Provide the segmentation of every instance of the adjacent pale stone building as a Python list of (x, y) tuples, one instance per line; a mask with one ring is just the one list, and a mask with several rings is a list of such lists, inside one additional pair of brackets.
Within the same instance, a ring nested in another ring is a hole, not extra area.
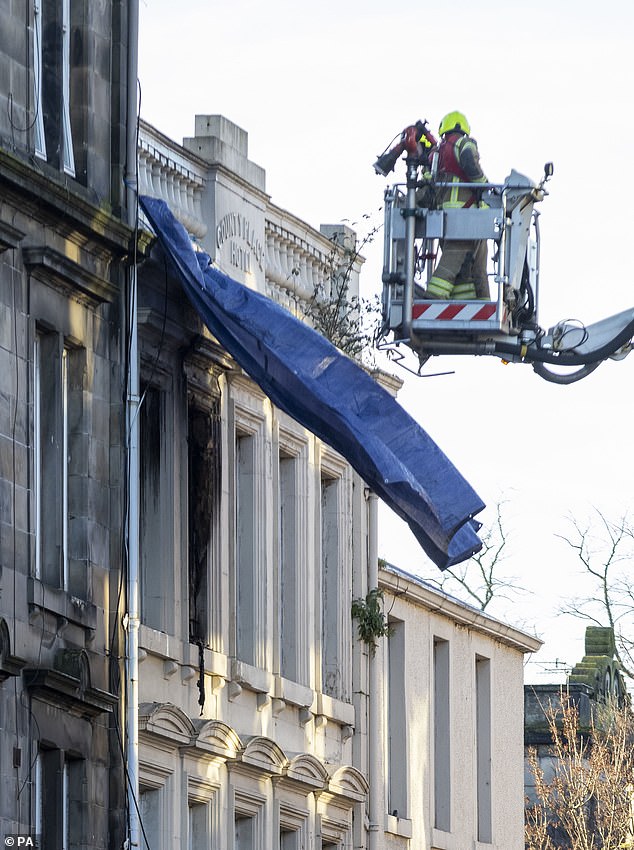
[(392, 631), (377, 653), (382, 691), (384, 782), (379, 785), (385, 832), (381, 848), (423, 847), (450, 850), (467, 847), (523, 848), (524, 844), (523, 823), (523, 707), (518, 695), (522, 693), (524, 655), (538, 650), (542, 642), (443, 593), (417, 577), (387, 565), (380, 572), (379, 580)]

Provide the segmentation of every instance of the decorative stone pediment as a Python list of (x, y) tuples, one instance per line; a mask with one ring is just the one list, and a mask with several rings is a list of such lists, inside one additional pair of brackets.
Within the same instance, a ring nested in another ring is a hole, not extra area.
[(289, 762), (282, 750), (275, 742), (268, 738), (260, 736), (256, 736), (249, 741), (240, 754), (240, 764), (255, 769), (259, 772), (271, 775), (281, 775)]
[(56, 654), (53, 668), (24, 668), (25, 685), (36, 695), (50, 703), (67, 710), (72, 714), (87, 718), (95, 717), (103, 712), (110, 711), (117, 701), (116, 696), (92, 686), (89, 658), (84, 649), (62, 649)]
[(85, 650), (61, 649), (56, 653), (54, 664), (54, 668), (59, 671), (80, 680), (82, 690), (86, 690), (91, 688), (91, 677), (89, 661)]
[(325, 766), (319, 759), (310, 754), (303, 753), (293, 757), (286, 769), (285, 776), (286, 779), (304, 786), (308, 786), (312, 790), (322, 789), (327, 786), (329, 776)]
[(0, 619), (0, 682), (11, 676), (18, 676), (25, 664), (24, 660), (14, 656), (11, 652), (10, 636), (8, 626), (4, 619)]
[(328, 787), (330, 793), (343, 800), (359, 802), (364, 800), (369, 790), (369, 786), (364, 776), (355, 768), (351, 766), (343, 766), (336, 769), (330, 776)]
[(174, 747), (188, 745), (196, 738), (196, 731), (189, 717), (178, 707), (170, 703), (144, 703), (139, 706), (139, 731), (173, 745)]
[(243, 744), (237, 733), (227, 724), (219, 720), (209, 720), (211, 721), (194, 722), (197, 733), (193, 746), (197, 749), (226, 760), (235, 760), (243, 748)]

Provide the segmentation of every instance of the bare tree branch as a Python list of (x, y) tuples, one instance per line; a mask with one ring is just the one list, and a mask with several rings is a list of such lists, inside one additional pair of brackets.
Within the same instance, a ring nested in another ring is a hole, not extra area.
[(616, 645), (616, 656), (621, 665), (623, 674), (630, 679), (634, 679), (634, 583), (630, 576), (630, 566), (634, 551), (634, 532), (626, 513), (617, 521), (612, 521), (597, 509), (592, 519), (582, 524), (575, 518), (570, 519), (573, 530), (570, 536), (557, 534), (574, 552), (590, 582), (590, 593), (585, 596), (574, 597), (560, 608), (561, 612), (600, 626), (608, 626), (614, 630)]
[(499, 500), (496, 505), (496, 516), (491, 526), (480, 533), (482, 549), (468, 561), (456, 567), (445, 570), (440, 580), (433, 578), (428, 580), (447, 592), (454, 592), (484, 612), (493, 600), (512, 599), (525, 590), (514, 576), (503, 576), (502, 565), (507, 556), (507, 549), (509, 534), (505, 525), (504, 510), (507, 500)]
[[(552, 744), (545, 749), (531, 751), (528, 758), (529, 768), (534, 780), (532, 794), (527, 799), (525, 836), (527, 850), (610, 850), (632, 846), (632, 779), (634, 767), (634, 722), (629, 706), (610, 702), (598, 706), (588, 728), (582, 728), (577, 708), (567, 693), (563, 691), (560, 698), (543, 707)], [(547, 776), (544, 765), (549, 767)]]
[(371, 228), (360, 241), (351, 246), (339, 241), (340, 233), (332, 236), (333, 246), (325, 264), (324, 278), (315, 284), (311, 297), (306, 301), (298, 300), (298, 307), (312, 326), (342, 351), (352, 357), (370, 358), (375, 335), (380, 324), (381, 310), (379, 296), (370, 299), (360, 298), (350, 292), (350, 283), (355, 266), (358, 262), (364, 247), (373, 241), (381, 225)]

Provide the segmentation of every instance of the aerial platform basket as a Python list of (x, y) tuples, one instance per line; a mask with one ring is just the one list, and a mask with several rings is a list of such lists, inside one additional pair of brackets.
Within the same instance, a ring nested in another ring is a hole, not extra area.
[[(512, 172), (503, 184), (457, 184), (474, 189), (482, 199), (478, 207), (443, 209), (434, 209), (434, 201), (445, 184), (418, 183), (405, 192), (400, 184), (389, 188), (385, 195), (384, 259), (383, 273), (383, 309), (384, 329), (420, 352), (424, 347), (428, 337), (461, 340), (517, 337), (536, 321), (536, 294), (538, 281), (539, 233), (534, 205), (543, 195), (543, 189), (522, 175)], [(443, 243), (457, 241), (487, 240), (493, 249), (491, 285), (493, 297), (491, 301), (448, 301), (426, 298), (426, 286)]]

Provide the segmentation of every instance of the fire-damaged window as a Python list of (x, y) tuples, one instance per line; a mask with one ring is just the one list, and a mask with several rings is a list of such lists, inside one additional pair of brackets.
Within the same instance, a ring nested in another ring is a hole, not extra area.
[(189, 527), (188, 568), (189, 600), (189, 641), (202, 647), (209, 642), (209, 609), (210, 571), (213, 565), (213, 535), (217, 526), (220, 497), (221, 474), (220, 453), (220, 400), (216, 399), (207, 407), (191, 400), (188, 407), (188, 505)]
[(168, 414), (167, 393), (163, 388), (142, 383), (142, 401), (140, 412), (140, 565), (141, 619), (144, 624), (158, 630), (170, 632), (174, 621), (173, 535), (173, 487), (171, 480), (173, 425)]

